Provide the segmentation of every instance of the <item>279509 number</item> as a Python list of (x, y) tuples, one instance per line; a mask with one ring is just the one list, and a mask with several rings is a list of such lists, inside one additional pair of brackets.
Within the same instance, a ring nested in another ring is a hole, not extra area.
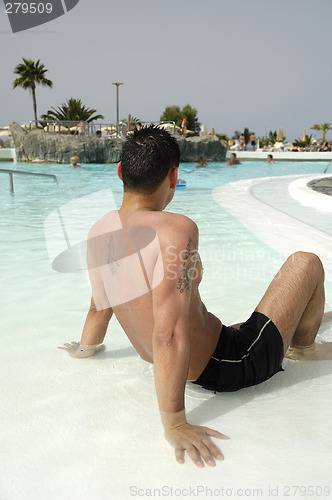
[(26, 14), (34, 14), (38, 13), (39, 14), (47, 13), (48, 14), (52, 13), (53, 7), (51, 3), (45, 3), (47, 4), (40, 3), (15, 2), (11, 3), (5, 3), (6, 14), (15, 14), (19, 13)]
[(331, 492), (331, 488), (328, 486), (298, 486), (292, 485), (294, 486), (284, 486), (283, 491), (283, 497), (312, 497), (317, 498), (326, 496), (330, 496)]

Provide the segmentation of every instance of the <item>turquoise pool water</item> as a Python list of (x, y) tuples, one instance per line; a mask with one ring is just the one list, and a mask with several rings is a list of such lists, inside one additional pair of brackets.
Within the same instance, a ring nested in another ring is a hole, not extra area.
[[(0, 168), (6, 168), (41, 173), (56, 174), (58, 181), (58, 185), (49, 178), (14, 175), (14, 194), (9, 193), (8, 175), (0, 173), (0, 203), (2, 215), (0, 225), (2, 249), (14, 258), (11, 247), (19, 242), (24, 246), (28, 242), (43, 245), (43, 224), (45, 219), (51, 212), (64, 204), (82, 196), (105, 189), (111, 188), (117, 206), (121, 204), (122, 184), (117, 177), (115, 164), (85, 165), (81, 168), (71, 169), (66, 165), (38, 165), (23, 163), (1, 163)], [(178, 189), (169, 209), (187, 215), (195, 220), (203, 234), (209, 228), (218, 226), (218, 231), (222, 230), (223, 238), (234, 237), (234, 219), (228, 216), (211, 197), (211, 190), (217, 186), (237, 181), (241, 179), (322, 172), (326, 166), (325, 162), (293, 162), (268, 165), (261, 162), (246, 162), (237, 166), (228, 166), (224, 163), (210, 163), (207, 168), (198, 168), (193, 164), (180, 164), (179, 177), (186, 180), (188, 187)]]
[[(18, 195), (28, 196), (28, 203), (36, 203), (42, 212), (43, 207), (47, 210), (49, 203), (44, 203), (45, 198), (49, 202), (54, 201), (54, 205), (66, 202), (76, 197), (85, 195), (110, 186), (119, 202), (122, 190), (122, 186), (117, 177), (115, 164), (101, 164), (85, 165), (81, 168), (71, 169), (66, 165), (39, 165), (24, 163), (0, 162), (0, 168), (6, 169), (22, 170), (39, 173), (55, 174), (60, 182), (57, 188), (50, 179), (36, 177), (30, 177), (14, 175), (15, 204), (19, 204)], [(225, 162), (220, 163), (211, 163), (205, 168), (197, 168), (194, 164), (186, 163), (179, 166), (179, 177), (185, 179), (187, 183), (187, 188), (182, 190), (187, 193), (197, 189), (202, 190), (202, 194), (205, 189), (211, 189), (219, 185), (243, 179), (297, 174), (316, 173), (323, 173), (327, 162), (283, 162), (270, 165), (260, 162), (246, 162), (236, 166), (227, 166)], [(2, 207), (6, 205), (8, 198), (8, 175), (0, 174), (0, 202)], [(50, 192), (53, 193), (50, 201)]]
[[(84, 308), (79, 300), (81, 292), (73, 291), (81, 278), (74, 275), (58, 275), (52, 268), (48, 256), (44, 233), (44, 221), (49, 214), (66, 203), (88, 194), (111, 188), (117, 207), (121, 203), (122, 184), (117, 177), (115, 164), (85, 165), (81, 168), (71, 169), (66, 165), (44, 165), (1, 163), (0, 167), (53, 174), (59, 179), (56, 185), (51, 179), (14, 175), (14, 194), (9, 193), (8, 175), (0, 174), (0, 193), (1, 219), (0, 223), (1, 249), (0, 277), (3, 303), (15, 310), (20, 301), (30, 302), (38, 295), (38, 301), (45, 301), (45, 310), (51, 309), (50, 303), (56, 301), (67, 303), (65, 298), (68, 293), (73, 308)], [(241, 179), (311, 173), (323, 173), (326, 162), (293, 162), (268, 165), (261, 162), (246, 162), (237, 166), (228, 166), (224, 163), (212, 163), (206, 168), (198, 168), (193, 164), (180, 164), (179, 177), (187, 181), (186, 189), (178, 189), (169, 209), (186, 215), (195, 220), (200, 230), (200, 252), (208, 279), (203, 280), (202, 289), (205, 299), (217, 313), (225, 315), (225, 310), (231, 322), (236, 312), (233, 303), (235, 296), (239, 296), (238, 305), (246, 311), (255, 306), (256, 293), (251, 301), (246, 298), (252, 296), (252, 279), (256, 282), (257, 296), (262, 294), (266, 286), (266, 276), (272, 277), (283, 259), (279, 254), (259, 240), (236, 219), (213, 200), (211, 192), (214, 187)], [(84, 293), (89, 294), (88, 282), (84, 282), (86, 287)], [(59, 293), (59, 288), (65, 287), (64, 293)], [(219, 291), (216, 298), (216, 287)]]

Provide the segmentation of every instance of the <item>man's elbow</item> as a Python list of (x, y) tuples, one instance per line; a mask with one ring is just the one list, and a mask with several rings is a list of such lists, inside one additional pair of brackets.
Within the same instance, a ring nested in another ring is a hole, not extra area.
[(167, 349), (177, 347), (184, 347), (188, 344), (189, 340), (187, 334), (187, 332), (182, 330), (183, 329), (178, 330), (175, 327), (174, 329), (155, 332), (153, 338), (155, 347), (163, 349)]
[(167, 347), (171, 346), (175, 339), (174, 331), (170, 331), (161, 331), (153, 334), (155, 335), (153, 336), (155, 345), (162, 348), (163, 347)]

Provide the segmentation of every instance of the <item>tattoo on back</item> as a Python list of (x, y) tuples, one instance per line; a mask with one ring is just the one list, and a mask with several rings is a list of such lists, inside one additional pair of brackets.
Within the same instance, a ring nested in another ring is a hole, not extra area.
[(115, 247), (114, 242), (112, 234), (108, 243), (108, 263), (111, 270), (112, 275), (115, 275), (117, 271), (117, 267), (120, 267), (120, 265), (116, 258), (115, 251)]

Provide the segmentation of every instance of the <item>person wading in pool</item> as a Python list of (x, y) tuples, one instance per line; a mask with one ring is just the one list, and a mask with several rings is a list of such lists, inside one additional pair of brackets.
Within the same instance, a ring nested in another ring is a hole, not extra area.
[[(124, 145), (121, 160), (117, 168), (124, 187), (123, 201), (120, 210), (111, 212), (94, 225), (88, 236), (88, 262), (92, 291), (91, 305), (87, 315), (80, 343), (73, 342), (64, 346), (73, 357), (88, 357), (101, 350), (108, 323), (114, 313), (139, 355), (145, 360), (154, 364), (155, 385), (165, 437), (175, 449), (176, 461), (183, 464), (185, 451), (197, 466), (215, 465), (215, 460), (223, 460), (223, 455), (210, 438), (227, 438), (218, 431), (187, 422), (184, 403), (186, 381), (191, 381), (213, 391), (233, 391), (262, 382), (281, 370), (283, 357), (290, 345), (307, 346), (313, 343), (323, 317), (324, 307), (324, 272), (320, 259), (312, 253), (298, 252), (289, 257), (273, 280), (250, 318), (244, 323), (227, 327), (203, 305), (198, 289), (202, 276), (202, 265), (198, 251), (199, 234), (196, 224), (187, 216), (163, 211), (173, 198), (177, 183), (180, 154), (176, 140), (165, 131), (151, 126), (129, 136)], [(118, 278), (118, 289), (114, 284)]]
[(241, 164), (239, 160), (237, 158), (236, 153), (231, 153), (230, 158), (227, 162), (227, 165), (237, 165)]

